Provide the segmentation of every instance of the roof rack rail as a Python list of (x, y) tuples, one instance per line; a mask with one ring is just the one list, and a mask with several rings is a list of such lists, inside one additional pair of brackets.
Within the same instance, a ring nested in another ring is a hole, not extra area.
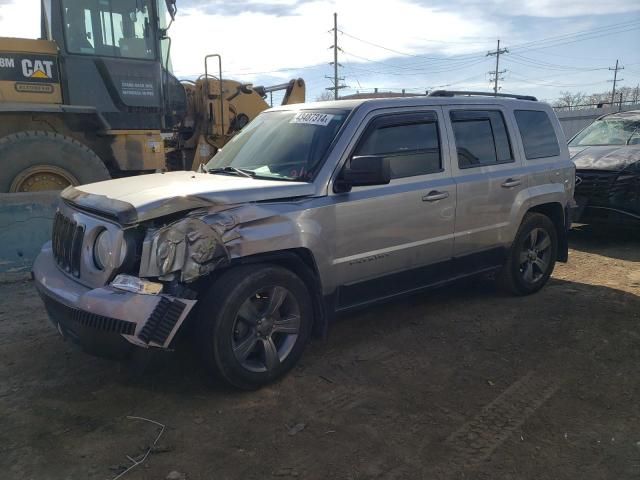
[(436, 90), (429, 93), (428, 96), (439, 97), (467, 96), (489, 96), (494, 97), (513, 98), (522, 100), (537, 101), (537, 98), (533, 96), (525, 95), (510, 94), (485, 92), (467, 91), (458, 91), (440, 90)]

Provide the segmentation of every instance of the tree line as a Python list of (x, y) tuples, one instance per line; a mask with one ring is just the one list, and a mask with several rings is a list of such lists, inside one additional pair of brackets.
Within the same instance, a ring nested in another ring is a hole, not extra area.
[[(611, 94), (611, 90), (605, 92), (588, 94), (584, 92), (573, 92), (566, 91), (560, 92), (560, 96), (553, 103), (554, 108), (567, 109), (586, 109), (601, 106), (606, 106), (611, 105), (612, 101)], [(614, 105), (623, 104), (637, 104), (640, 100), (639, 86), (631, 87), (626, 86), (618, 88), (615, 93)]]

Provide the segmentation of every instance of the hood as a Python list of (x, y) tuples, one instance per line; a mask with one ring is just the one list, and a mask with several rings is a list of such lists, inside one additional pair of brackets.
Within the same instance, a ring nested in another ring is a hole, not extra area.
[(640, 145), (630, 145), (626, 146), (589, 146), (585, 147), (579, 146), (569, 148), (571, 158), (575, 164), (577, 169), (608, 170), (617, 171), (623, 170), (633, 164), (640, 161)]
[(314, 194), (314, 187), (311, 183), (261, 179), (184, 171), (151, 174), (106, 181), (74, 187), (69, 187), (62, 192), (62, 198), (80, 208), (113, 218), (123, 225), (131, 224), (190, 209), (271, 200), (309, 196)]

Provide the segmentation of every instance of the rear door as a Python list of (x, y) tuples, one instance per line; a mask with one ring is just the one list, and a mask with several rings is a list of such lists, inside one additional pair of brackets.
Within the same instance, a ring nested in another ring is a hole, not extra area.
[(481, 106), (452, 106), (445, 108), (445, 114), (450, 123), (450, 138), (456, 150), (452, 160), (452, 168), (457, 190), (457, 197), (454, 248), (454, 258), (481, 252), (494, 251), (499, 259), (501, 247), (508, 245), (512, 240), (513, 211), (518, 211), (517, 202), (521, 201), (519, 195), (527, 186), (527, 181), (520, 156), (516, 152), (512, 134), (515, 130), (508, 112), (499, 105)]
[[(334, 193), (336, 222), (334, 269), (338, 283), (342, 285), (341, 304), (355, 304), (407, 290), (429, 279), (415, 273), (421, 267), (452, 259), (456, 196), (454, 182), (451, 176), (449, 148), (441, 139), (446, 138), (441, 109), (435, 107), (411, 113), (370, 114), (364, 131), (349, 155), (383, 155), (389, 158), (393, 180), (387, 185), (353, 188), (349, 193)], [(397, 273), (402, 275), (391, 280), (389, 276)]]

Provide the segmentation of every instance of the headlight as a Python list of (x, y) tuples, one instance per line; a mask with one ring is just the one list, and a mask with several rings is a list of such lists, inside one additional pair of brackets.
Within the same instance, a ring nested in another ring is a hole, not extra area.
[(234, 217), (225, 215), (219, 213), (219, 221), (211, 225), (196, 217), (188, 217), (156, 230), (147, 230), (142, 249), (138, 277), (143, 278), (157, 277), (167, 281), (169, 275), (176, 274), (178, 279), (182, 282), (190, 282), (213, 271), (216, 267), (228, 261), (230, 257), (222, 237), (223, 232), (227, 231), (236, 225)]
[(94, 245), (93, 254), (94, 262), (97, 268), (101, 270), (120, 267), (124, 261), (127, 253), (127, 246), (124, 240), (121, 243), (120, 250), (114, 257), (114, 246), (110, 235), (107, 230), (103, 230), (96, 238)]

